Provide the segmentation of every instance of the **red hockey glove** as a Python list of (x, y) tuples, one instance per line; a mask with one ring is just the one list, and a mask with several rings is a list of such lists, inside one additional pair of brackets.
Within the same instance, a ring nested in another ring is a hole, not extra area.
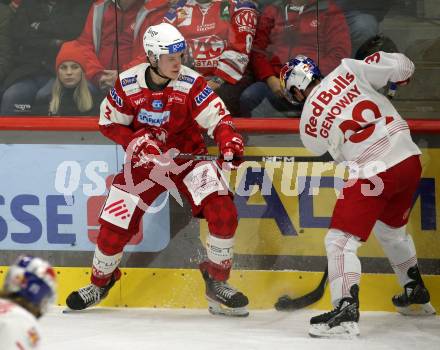
[(219, 146), (220, 153), (223, 160), (227, 162), (231, 162), (232, 168), (238, 167), (242, 162), (239, 158), (243, 155), (244, 149), (244, 144), (242, 136), (234, 130), (233, 126), (232, 121), (228, 120), (221, 120), (214, 133), (214, 137)]
[(144, 128), (137, 131), (132, 135), (132, 140), (127, 148), (127, 153), (129, 157), (131, 153), (131, 162), (134, 167), (144, 166), (145, 167), (149, 167), (149, 164), (154, 157), (158, 155), (162, 154), (161, 147), (163, 147), (163, 143), (155, 138), (148, 130)]

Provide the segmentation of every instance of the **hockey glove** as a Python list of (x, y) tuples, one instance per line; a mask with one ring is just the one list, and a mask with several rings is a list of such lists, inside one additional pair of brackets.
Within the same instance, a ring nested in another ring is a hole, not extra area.
[(219, 150), (221, 155), (220, 165), (223, 165), (223, 162), (228, 162), (231, 169), (236, 168), (243, 162), (240, 158), (244, 152), (244, 144), (243, 139), (241, 135), (235, 131), (231, 120), (223, 120), (227, 118), (220, 121), (214, 133), (214, 137), (219, 146)]
[(127, 154), (129, 157), (131, 153), (131, 162), (133, 167), (137, 167), (142, 166), (148, 168), (150, 168), (152, 164), (150, 164), (157, 156), (162, 154), (161, 147), (163, 147), (163, 143), (155, 138), (148, 130), (144, 128), (137, 131), (133, 134), (132, 140), (127, 148)]

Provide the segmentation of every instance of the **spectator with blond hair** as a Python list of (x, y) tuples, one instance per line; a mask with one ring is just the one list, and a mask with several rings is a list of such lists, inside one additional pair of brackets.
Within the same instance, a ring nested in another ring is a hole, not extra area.
[(1, 110), (2, 114), (28, 113), (32, 112), (34, 101), (49, 95), (51, 85), (47, 85), (54, 74), (54, 63), (60, 47), (64, 41), (74, 40), (81, 32), (88, 9), (92, 2), (91, 0), (74, 1), (66, 0), (23, 0), (17, 9), (12, 24), (11, 37), (13, 41), (14, 50), (13, 54), (14, 66), (5, 79), (3, 88), (5, 89), (2, 97)]
[(81, 51), (81, 47), (74, 41), (64, 43), (56, 59), (56, 78), (53, 84), (52, 93), (49, 104), (49, 115), (89, 115), (97, 113), (97, 107), (98, 103), (94, 101), (94, 97), (90, 91), (86, 77), (86, 73), (85, 69), (87, 62), (86, 58)]

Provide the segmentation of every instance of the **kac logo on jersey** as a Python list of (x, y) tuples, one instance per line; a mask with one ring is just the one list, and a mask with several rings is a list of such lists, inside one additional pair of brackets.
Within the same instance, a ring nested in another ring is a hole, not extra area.
[(160, 100), (153, 100), (152, 102), (152, 106), (154, 110), (161, 110), (163, 107), (163, 102)]
[(193, 77), (186, 75), (181, 75), (183, 74), (179, 75), (178, 79), (176, 80), (181, 81), (191, 84), (193, 84), (195, 80), (194, 77)]
[[(257, 14), (255, 10), (246, 9), (242, 11), (235, 17), (235, 21), (239, 27), (240, 32), (244, 30), (247, 31), (251, 30), (249, 31), (255, 32), (255, 27), (256, 29), (258, 19), (257, 18)], [(245, 28), (249, 29), (247, 30), (243, 29)]]
[(155, 126), (159, 126), (168, 121), (170, 117), (170, 111), (159, 112), (155, 112), (144, 110), (146, 109), (141, 109), (139, 113), (138, 112), (137, 120), (141, 123), (150, 125)]
[(131, 77), (123, 78), (121, 81), (121, 85), (124, 87), (128, 85), (129, 85), (133, 84), (137, 82), (137, 76), (135, 76)]
[(110, 95), (113, 101), (115, 102), (117, 106), (121, 107), (123, 106), (123, 102), (122, 98), (118, 95), (115, 88), (112, 88), (110, 91)]
[(203, 91), (198, 94), (195, 98), (196, 105), (199, 106), (213, 93), (213, 90), (208, 86), (206, 86)]

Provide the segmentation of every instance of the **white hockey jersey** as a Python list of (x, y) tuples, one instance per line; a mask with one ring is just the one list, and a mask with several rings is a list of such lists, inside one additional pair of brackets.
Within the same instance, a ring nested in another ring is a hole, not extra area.
[(0, 350), (30, 350), (39, 349), (40, 335), (37, 320), (32, 314), (20, 306), (6, 299), (0, 299)]
[[(398, 53), (377, 52), (363, 60), (343, 59), (340, 65), (322, 80), (320, 84), (313, 89), (306, 101), (301, 115), (300, 130), (301, 139), (305, 147), (313, 153), (320, 156), (328, 151), (336, 162), (346, 161), (356, 165), (359, 170), (358, 177), (363, 178), (368, 177), (385, 170), (413, 155), (420, 154), (420, 150), (411, 138), (408, 125), (402, 118), (391, 103), (384, 95), (377, 91), (391, 82), (401, 82), (410, 78), (414, 71), (414, 65), (405, 55)], [(376, 167), (378, 160), (382, 166)]]

